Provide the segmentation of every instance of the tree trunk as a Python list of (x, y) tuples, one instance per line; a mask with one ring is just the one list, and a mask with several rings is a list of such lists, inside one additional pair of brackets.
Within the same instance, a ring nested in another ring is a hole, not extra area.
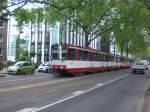
[(101, 51), (103, 52), (110, 53), (110, 42), (108, 38), (105, 37), (101, 39)]
[(84, 44), (85, 42), (85, 47), (89, 47), (89, 45), (88, 34), (89, 33), (85, 32), (85, 40)]
[(121, 57), (123, 57), (123, 46), (121, 49)]
[(126, 56), (128, 59), (129, 50), (128, 46), (126, 49)]

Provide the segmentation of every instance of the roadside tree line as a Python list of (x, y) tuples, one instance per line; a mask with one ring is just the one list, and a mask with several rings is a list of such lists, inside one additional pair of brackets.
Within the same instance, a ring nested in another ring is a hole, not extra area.
[[(53, 25), (58, 21), (67, 24), (68, 20), (75, 30), (79, 28), (84, 32), (85, 38), (84, 46), (88, 47), (92, 41), (96, 38), (102, 37), (102, 42), (103, 51), (108, 53), (112, 43), (117, 45), (116, 47), (120, 50), (121, 55), (126, 54), (126, 56), (132, 55), (134, 57), (139, 57), (143, 58), (149, 55), (150, 51), (150, 36), (149, 38), (150, 30), (150, 0), (23, 0), (13, 5), (19, 5), (21, 6), (16, 8), (12, 11), (5, 11), (5, 15), (10, 14), (14, 15), (17, 21), (17, 25), (19, 30), (21, 31), (24, 25), (29, 23), (38, 24), (45, 21), (45, 24)], [(37, 4), (38, 7), (34, 7), (29, 9), (22, 7), (29, 4)], [(0, 7), (4, 6), (2, 3)]]

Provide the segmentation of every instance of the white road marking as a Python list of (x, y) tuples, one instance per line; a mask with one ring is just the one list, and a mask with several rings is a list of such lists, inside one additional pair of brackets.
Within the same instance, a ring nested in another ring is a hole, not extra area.
[(75, 91), (77, 92), (73, 92), (72, 95), (78, 95), (84, 93), (86, 91)]
[(39, 108), (25, 108), (23, 109), (15, 112), (31, 112), (37, 110)]
[(100, 83), (95, 86), (100, 86), (98, 87), (105, 85), (102, 83)]
[(126, 74), (126, 75), (118, 77), (118, 78), (112, 80), (102, 84), (103, 83), (98, 84), (95, 86), (94, 87), (82, 92), (80, 90), (80, 94), (78, 93), (79, 94), (75, 94), (69, 97), (63, 99), (50, 104), (37, 109), (30, 112), (39, 112), (41, 110), (45, 109), (49, 107), (51, 107), (55, 105), (63, 102), (71, 99), (75, 97), (83, 94), (91, 91), (106, 85), (114, 82), (118, 80), (126, 77), (130, 75), (131, 74)]

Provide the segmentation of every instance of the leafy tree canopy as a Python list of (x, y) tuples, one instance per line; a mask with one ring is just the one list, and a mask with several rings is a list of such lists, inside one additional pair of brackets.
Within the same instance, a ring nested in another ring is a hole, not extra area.
[(117, 46), (121, 53), (131, 54), (136, 57), (142, 57), (148, 54), (149, 43), (150, 25), (150, 1), (148, 0), (26, 0), (26, 3), (35, 4), (41, 4), (37, 7), (30, 10), (20, 9), (16, 11), (16, 19), (18, 22), (18, 26), (22, 26), (30, 21), (34, 22), (46, 20), (49, 24), (51, 24), (55, 23), (57, 21), (63, 22), (67, 20), (68, 20), (70, 25), (71, 24), (75, 26), (73, 27), (80, 28), (84, 31), (84, 33), (86, 38), (85, 41), (85, 46), (89, 46), (90, 42), (99, 36), (103, 37), (106, 36), (108, 37), (106, 38), (110, 38), (110, 33), (114, 31), (114, 34)]

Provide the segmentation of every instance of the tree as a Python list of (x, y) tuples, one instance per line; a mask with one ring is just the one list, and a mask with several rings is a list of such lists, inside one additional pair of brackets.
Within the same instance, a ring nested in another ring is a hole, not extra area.
[[(69, 21), (69, 24), (73, 25), (75, 29), (76, 28), (80, 28), (84, 31), (85, 39), (85, 46), (88, 47), (91, 42), (96, 38), (100, 36), (102, 37), (106, 44), (108, 49), (111, 38), (110, 37), (111, 32), (114, 32), (114, 34), (116, 41), (117, 46), (121, 53), (122, 56), (125, 52), (127, 57), (129, 53), (136, 57), (141, 55), (142, 54), (146, 54), (146, 50), (142, 50), (144, 45), (147, 49), (149, 43), (145, 37), (150, 34), (150, 21), (149, 23), (150, 17), (150, 4), (148, 0), (48, 0), (26, 0), (26, 2), (31, 3), (37, 3), (41, 6), (30, 10), (20, 10), (16, 11), (16, 15), (18, 19), (16, 19), (18, 22), (18, 26), (24, 25), (24, 24), (34, 20), (34, 21), (39, 22), (38, 14), (39, 15), (40, 13), (40, 22), (45, 21), (46, 21), (50, 24), (54, 24), (57, 21), (63, 22), (65, 21)], [(142, 34), (142, 32), (146, 32), (146, 34)], [(20, 13), (17, 12), (20, 11)], [(140, 46), (143, 45), (142, 47)]]
[(19, 58), (20, 61), (27, 61), (28, 59), (28, 51), (24, 50), (26, 51), (21, 51)]
[(139, 2), (132, 0), (123, 0), (125, 1), (121, 1), (118, 6), (118, 13), (119, 15), (116, 22), (117, 22), (117, 24), (115, 28), (115, 33), (116, 37), (117, 45), (121, 53), (122, 56), (124, 51), (125, 52), (126, 52), (127, 57), (129, 53), (135, 56), (136, 57), (143, 57), (146, 53), (147, 55), (147, 50), (149, 41), (146, 41), (148, 40), (144, 38), (147, 36), (141, 33), (147, 31), (148, 25), (147, 21), (148, 22), (150, 19), (147, 10), (145, 10), (145, 8), (141, 2)]
[[(44, 7), (40, 8), (40, 10), (37, 10), (37, 14), (39, 11), (43, 11), (43, 15), (41, 19), (44, 20), (45, 20), (50, 24), (52, 24), (56, 22), (57, 21), (65, 21), (67, 20), (71, 23), (68, 23), (72, 25), (76, 28), (80, 28), (84, 31), (85, 39), (85, 46), (88, 47), (91, 42), (92, 41), (104, 33), (108, 31), (113, 27), (112, 20), (115, 16), (113, 16), (113, 9), (115, 6), (115, 0), (108, 1), (106, 0), (91, 0), (87, 1), (79, 0), (52, 0), (51, 2), (41, 1), (41, 2), (37, 0), (33, 2), (44, 4)], [(24, 13), (28, 11), (20, 10), (19, 11), (23, 13), (20, 13), (16, 14), (17, 18), (22, 18), (22, 14), (24, 18), (23, 19), (19, 19), (17, 20), (22, 20), (17, 22), (20, 26), (24, 24), (22, 23), (25, 22), (31, 19), (31, 18), (26, 17), (27, 13)]]
[(16, 56), (15, 54), (16, 58), (16, 61), (19, 61), (20, 53), (20, 33), (18, 37), (17, 36), (16, 45)]
[(19, 1), (19, 0), (18, 1), (8, 0), (0, 0), (0, 16), (1, 18), (6, 17), (12, 15), (14, 15), (14, 12), (17, 10), (22, 8), (29, 3), (30, 0), (23, 0)]
[(7, 0), (0, 0), (0, 15), (4, 14), (3, 13), (4, 8), (5, 9), (7, 2)]

